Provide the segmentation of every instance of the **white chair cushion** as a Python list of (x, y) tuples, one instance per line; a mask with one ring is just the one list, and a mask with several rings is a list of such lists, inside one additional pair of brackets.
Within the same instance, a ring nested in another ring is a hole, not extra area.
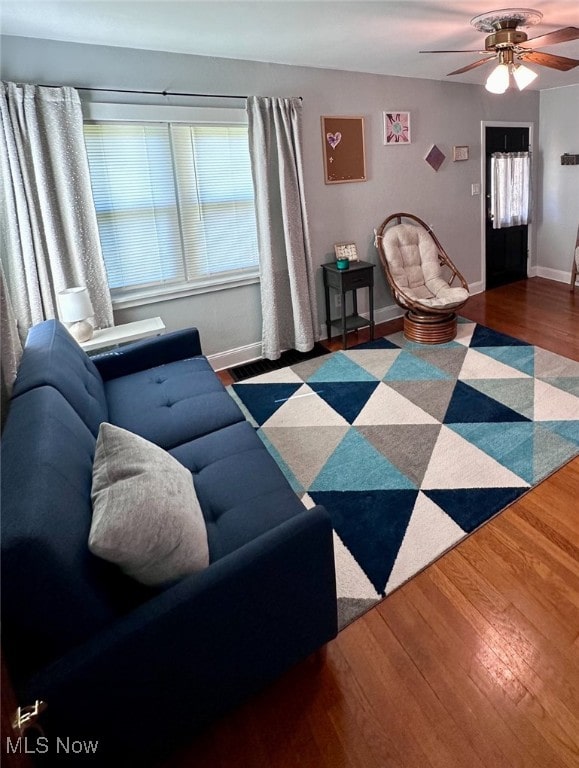
[(394, 281), (402, 288), (416, 288), (426, 285), (426, 281), (441, 276), (441, 268), (438, 262), (437, 250), (433, 240), (425, 230), (409, 224), (401, 224), (390, 228), (384, 233), (383, 240), (384, 250)]
[(394, 281), (408, 297), (426, 306), (437, 307), (451, 307), (462, 303), (469, 297), (468, 291), (461, 287), (450, 287), (443, 275), (443, 270), (438, 258), (438, 250), (434, 241), (428, 232), (421, 227), (410, 224), (399, 224), (386, 230), (383, 236), (383, 247)]
[(447, 284), (445, 289), (442, 290), (438, 295), (426, 297), (418, 294), (422, 294), (424, 292), (411, 289), (405, 290), (405, 294), (409, 297), (422, 304), (429, 307), (442, 307), (451, 308), (463, 303), (469, 297), (469, 293), (461, 287), (451, 287)]

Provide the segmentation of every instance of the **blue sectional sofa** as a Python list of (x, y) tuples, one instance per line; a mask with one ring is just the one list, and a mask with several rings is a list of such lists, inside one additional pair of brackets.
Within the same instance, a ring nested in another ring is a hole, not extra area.
[[(58, 321), (48, 321), (30, 329), (2, 437), (2, 646), (19, 702), (25, 706), (40, 698), (48, 704), (42, 719), (49, 742), (46, 759), (58, 762), (50, 739), (61, 737), (99, 741), (93, 760), (97, 764), (144, 765), (178, 743), (186, 742), (196, 729), (227, 710), (337, 635), (335, 576), (330, 518), (321, 506), (306, 511), (254, 431), (202, 355), (198, 333), (192, 328), (134, 344), (90, 359)], [(93, 555), (88, 548), (91, 508), (92, 465), (99, 425), (106, 421), (134, 432), (168, 451), (191, 471), (207, 528), (210, 566), (162, 589), (137, 584), (114, 565)]]

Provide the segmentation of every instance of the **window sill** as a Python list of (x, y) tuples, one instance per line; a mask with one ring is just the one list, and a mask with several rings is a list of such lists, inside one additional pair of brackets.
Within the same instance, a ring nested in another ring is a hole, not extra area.
[(183, 298), (200, 294), (209, 293), (260, 283), (259, 273), (219, 282), (199, 283), (165, 287), (158, 286), (140, 291), (134, 291), (121, 295), (112, 296), (113, 310), (119, 310)]

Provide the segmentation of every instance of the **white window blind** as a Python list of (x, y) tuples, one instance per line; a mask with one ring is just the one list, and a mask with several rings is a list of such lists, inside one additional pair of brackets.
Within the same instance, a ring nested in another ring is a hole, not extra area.
[(113, 295), (154, 286), (222, 282), (257, 271), (258, 258), (253, 186), (251, 175), (246, 124), (226, 125), (134, 122), (85, 123), (85, 137), (94, 199), (103, 254)]
[(188, 273), (208, 275), (255, 266), (257, 262), (257, 244), (253, 187), (250, 168), (246, 126), (193, 126), (176, 124), (171, 127), (186, 265)]

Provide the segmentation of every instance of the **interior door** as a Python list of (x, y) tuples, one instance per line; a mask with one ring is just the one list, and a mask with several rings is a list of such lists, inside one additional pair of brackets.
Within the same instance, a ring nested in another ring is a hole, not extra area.
[(527, 278), (528, 238), (528, 225), (522, 225), (497, 229), (493, 228), (490, 200), (491, 180), (490, 170), (492, 152), (529, 152), (529, 127), (500, 127), (486, 127), (486, 288), (488, 289)]

